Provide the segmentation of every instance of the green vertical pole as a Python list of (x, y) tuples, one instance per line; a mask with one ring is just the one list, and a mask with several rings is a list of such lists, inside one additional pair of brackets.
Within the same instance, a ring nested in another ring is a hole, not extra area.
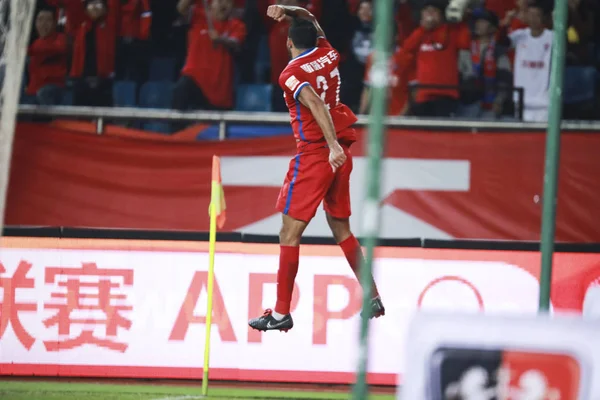
[(387, 112), (386, 104), (389, 73), (388, 59), (390, 54), (391, 26), (393, 15), (393, 0), (380, 0), (375, 3), (375, 17), (376, 25), (374, 41), (375, 50), (370, 79), (372, 91), (372, 106), (368, 145), (368, 190), (362, 213), (362, 233), (366, 239), (365, 245), (366, 249), (365, 264), (362, 269), (361, 282), (364, 289), (362, 310), (364, 310), (361, 323), (359, 343), (358, 371), (356, 384), (353, 393), (353, 400), (362, 400), (367, 398), (368, 390), (366, 379), (368, 360), (368, 328), (371, 294), (371, 274), (378, 234), (379, 226), (380, 181), (381, 161), (383, 153), (384, 131), (384, 122)]
[(539, 304), (539, 312), (548, 312), (550, 304), (550, 298), (555, 231), (557, 195), (560, 143), (562, 104), (562, 93), (565, 62), (566, 38), (566, 26), (568, 9), (567, 4), (568, 0), (556, 0), (555, 5), (553, 25), (554, 29), (553, 47), (550, 86), (550, 101), (548, 127), (546, 141), (546, 149), (541, 236), (541, 250), (542, 260), (540, 281)]

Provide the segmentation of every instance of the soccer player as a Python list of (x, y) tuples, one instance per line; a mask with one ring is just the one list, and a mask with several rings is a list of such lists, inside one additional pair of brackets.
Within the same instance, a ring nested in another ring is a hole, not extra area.
[[(359, 277), (363, 254), (359, 243), (350, 230), (349, 219), (351, 214), (349, 184), (352, 167), (352, 156), (349, 148), (356, 140), (356, 134), (352, 126), (357, 120), (353, 112), (339, 100), (341, 82), (338, 67), (340, 59), (339, 53), (331, 47), (315, 17), (305, 9), (300, 7), (275, 5), (268, 8), (267, 15), (277, 21), (292, 19), (287, 42), (291, 60), (280, 76), (279, 83), (284, 92), (285, 100), (290, 112), (291, 122), (297, 145), (297, 154), (292, 160), (276, 205), (278, 211), (282, 212), (283, 223), (280, 233), (280, 255), (277, 279), (277, 300), (274, 310), (267, 309), (263, 315), (248, 322), (251, 328), (262, 331), (272, 330), (287, 331), (294, 326), (290, 311), (293, 287), (299, 264), (299, 246), (302, 234), (315, 214), (319, 205), (323, 201), (328, 223), (336, 241), (340, 246), (355, 275)], [(371, 318), (384, 315), (385, 311), (374, 282), (371, 276), (372, 296), (369, 310), (363, 310)]]

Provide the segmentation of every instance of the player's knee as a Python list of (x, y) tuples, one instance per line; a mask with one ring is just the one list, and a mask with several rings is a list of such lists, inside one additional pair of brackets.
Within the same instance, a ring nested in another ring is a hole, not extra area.
[(307, 223), (303, 221), (297, 220), (284, 214), (283, 219), (282, 227), (280, 231), (280, 244), (286, 246), (299, 246), (302, 235), (307, 225)]
[(352, 235), (350, 228), (349, 218), (336, 218), (327, 213), (327, 220), (333, 236), (337, 243), (341, 243), (342, 242)]
[(292, 227), (284, 225), (281, 229), (279, 234), (280, 244), (284, 246), (299, 246), (301, 238), (301, 233), (298, 233), (297, 230)]

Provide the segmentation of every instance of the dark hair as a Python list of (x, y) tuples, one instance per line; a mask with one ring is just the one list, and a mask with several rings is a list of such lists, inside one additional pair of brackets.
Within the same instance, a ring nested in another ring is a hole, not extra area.
[(476, 20), (480, 19), (488, 21), (491, 25), (497, 28), (499, 27), (499, 19), (497, 15), (492, 11), (485, 9), (478, 9), (473, 12), (473, 16), (474, 20)]
[(299, 49), (308, 49), (312, 48), (316, 46), (317, 38), (317, 31), (315, 25), (310, 21), (302, 19), (294, 19), (290, 26), (288, 35), (295, 47)]
[(551, 14), (553, 10), (553, 5), (547, 1), (541, 0), (530, 0), (528, 5), (529, 6), (527, 7), (540, 9), (543, 15), (547, 16)]
[(449, 2), (448, 0), (426, 0), (421, 3), (422, 8), (430, 7), (434, 7), (440, 10), (441, 13), (444, 14)]
[(38, 15), (43, 12), (47, 12), (51, 13), (54, 18), (56, 18), (58, 14), (57, 11), (58, 10), (54, 7), (49, 6), (45, 5), (41, 5), (37, 10), (36, 15)]

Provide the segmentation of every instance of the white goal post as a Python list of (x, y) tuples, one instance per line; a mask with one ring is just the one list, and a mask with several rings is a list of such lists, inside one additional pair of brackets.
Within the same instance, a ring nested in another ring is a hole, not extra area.
[(0, 94), (1, 113), (0, 118), (0, 237), (2, 233), (5, 219), (6, 200), (10, 171), (10, 167), (14, 134), (19, 103), (25, 62), (32, 26), (33, 16), (36, 6), (36, 0), (0, 0), (0, 80), (2, 87)]

